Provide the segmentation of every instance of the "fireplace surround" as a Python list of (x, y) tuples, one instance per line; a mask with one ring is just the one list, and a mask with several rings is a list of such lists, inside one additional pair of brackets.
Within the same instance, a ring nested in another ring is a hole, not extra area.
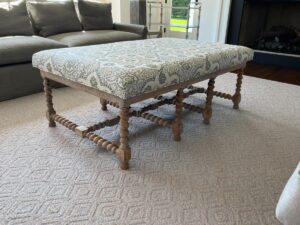
[(300, 0), (233, 0), (232, 3), (228, 30), (227, 43), (243, 45), (255, 49), (254, 63), (268, 65), (273, 65), (291, 68), (300, 68)]

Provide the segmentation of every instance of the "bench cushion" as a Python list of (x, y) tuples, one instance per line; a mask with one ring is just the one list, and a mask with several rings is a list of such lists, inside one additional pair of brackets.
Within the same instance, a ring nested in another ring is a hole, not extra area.
[(40, 37), (34, 36), (10, 36), (8, 37), (0, 37), (0, 66), (13, 64), (18, 63), (24, 63), (31, 62), (33, 54), (42, 50), (66, 47), (66, 46), (58, 42), (48, 39)]
[(108, 30), (101, 30), (97, 31), (89, 31), (77, 32), (73, 32), (62, 34), (60, 34), (48, 37), (49, 38), (63, 43), (69, 46), (70, 47), (80, 46), (91, 45), (109, 43), (123, 41), (133, 40), (137, 40), (142, 39), (142, 36), (132, 33), (122, 31)]
[(163, 38), (161, 39), (153, 39), (116, 43), (101, 45), (44, 51), (34, 55), (33, 60), (33, 66), (38, 68), (43, 71), (51, 73), (79, 83), (114, 95), (123, 99), (127, 99), (160, 89), (161, 88), (191, 80), (200, 78), (210, 73), (244, 64), (253, 58), (253, 52), (250, 48), (222, 44), (218, 43), (205, 43), (197, 41), (179, 39)]

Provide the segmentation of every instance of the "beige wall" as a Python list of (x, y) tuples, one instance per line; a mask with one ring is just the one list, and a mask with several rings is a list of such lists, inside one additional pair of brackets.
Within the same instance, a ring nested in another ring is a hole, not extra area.
[(104, 2), (108, 2), (112, 3), (112, 13), (114, 21), (115, 22), (130, 23), (130, 0), (100, 0)]
[(230, 10), (231, 0), (210, 0), (208, 1), (203, 1), (202, 8), (201, 18), (200, 23), (200, 33), (199, 40), (203, 41), (222, 42), (224, 43), (226, 39), (228, 24), (229, 14)]

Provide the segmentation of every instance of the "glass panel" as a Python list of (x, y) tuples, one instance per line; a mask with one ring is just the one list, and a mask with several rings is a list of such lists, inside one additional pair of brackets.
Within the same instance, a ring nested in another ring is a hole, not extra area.
[[(180, 8), (182, 9), (176, 9), (176, 8), (172, 10), (171, 23), (173, 25), (177, 26), (179, 27), (171, 27), (171, 31), (184, 32), (186, 32), (186, 30), (184, 27), (188, 26), (187, 25), (187, 19), (188, 9)], [(173, 7), (188, 7), (190, 0), (174, 0), (172, 1)], [(183, 28), (180, 27), (181, 26), (183, 26)]]

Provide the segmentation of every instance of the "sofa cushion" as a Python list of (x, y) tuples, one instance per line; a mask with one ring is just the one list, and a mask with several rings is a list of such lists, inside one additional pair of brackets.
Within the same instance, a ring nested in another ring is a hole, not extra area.
[(21, 63), (31, 62), (32, 56), (33, 54), (42, 50), (58, 48), (66, 47), (66, 46), (56, 41), (40, 37), (34, 36), (12, 36), (8, 37), (0, 37), (0, 66)]
[(58, 41), (67, 45), (70, 47), (78, 46), (91, 45), (102, 44), (107, 43), (124, 41), (137, 40), (142, 39), (142, 36), (132, 33), (120, 31), (110, 30), (100, 30), (98, 31), (91, 31), (73, 32), (51, 36), (47, 37), (57, 41)]
[(52, 35), (62, 33), (77, 31), (81, 31), (82, 27), (76, 13), (75, 8), (73, 1), (68, 0), (66, 1), (60, 1), (40, 2), (36, 2), (28, 1), (27, 6), (28, 10), (33, 22), (34, 27), (38, 35), (46, 37)]
[(147, 26), (134, 24), (128, 24), (114, 23), (114, 30), (123, 31), (137, 34), (143, 37), (143, 39), (147, 39), (148, 34), (148, 30)]
[(27, 14), (26, 4), (25, 0), (6, 0), (0, 2), (0, 36), (22, 35), (31, 35), (33, 34), (33, 30), (30, 21), (28, 13)]
[(79, 13), (80, 11), (81, 22), (83, 26), (84, 30), (109, 30), (113, 29), (113, 22), (111, 10), (111, 4), (105, 3), (86, 1), (88, 0), (79, 0), (78, 3)]

